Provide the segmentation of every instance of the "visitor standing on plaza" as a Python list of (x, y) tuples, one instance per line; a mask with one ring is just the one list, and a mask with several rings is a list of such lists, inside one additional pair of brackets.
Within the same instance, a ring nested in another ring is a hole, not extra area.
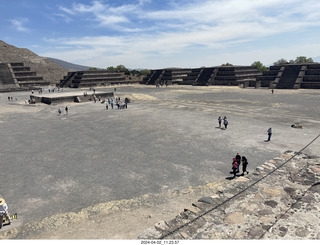
[(219, 128), (221, 128), (221, 124), (222, 120), (221, 116), (219, 116), (218, 121), (219, 124)]
[(248, 175), (250, 173), (247, 171), (247, 167), (248, 163), (247, 158), (244, 156), (242, 156), (242, 167), (243, 171), (242, 176), (244, 176), (245, 171)]
[(267, 131), (268, 135), (268, 140), (266, 141), (270, 141), (271, 140), (272, 132), (272, 127), (270, 126)]
[(66, 105), (65, 110), (66, 114), (68, 114), (68, 107)]
[(59, 107), (58, 110), (59, 116), (61, 113), (61, 109)]
[(237, 162), (237, 173), (239, 173), (239, 169), (241, 161), (241, 157), (239, 153), (238, 152), (235, 158)]
[(227, 117), (224, 117), (224, 125), (225, 129), (227, 129), (228, 123)]
[(237, 167), (237, 162), (236, 158), (233, 158), (232, 167), (233, 172), (234, 176), (234, 179), (236, 177)]

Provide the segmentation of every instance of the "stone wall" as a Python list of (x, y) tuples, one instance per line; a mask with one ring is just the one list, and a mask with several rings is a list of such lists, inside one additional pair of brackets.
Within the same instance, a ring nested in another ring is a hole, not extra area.
[(296, 155), (294, 152), (288, 151), (282, 155), (271, 160), (258, 167), (254, 172), (244, 176), (239, 176), (213, 190), (214, 195), (204, 197), (191, 204), (172, 220), (159, 222), (139, 235), (138, 239), (215, 239), (270, 239), (320, 239), (320, 158), (303, 154)]

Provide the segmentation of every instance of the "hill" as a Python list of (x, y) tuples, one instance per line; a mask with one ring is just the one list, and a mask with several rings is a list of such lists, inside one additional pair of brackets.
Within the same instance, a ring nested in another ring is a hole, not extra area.
[(74, 71), (78, 71), (89, 70), (90, 67), (76, 64), (70, 63), (59, 59), (53, 58), (48, 57), (48, 59), (49, 59), (59, 65), (69, 70)]

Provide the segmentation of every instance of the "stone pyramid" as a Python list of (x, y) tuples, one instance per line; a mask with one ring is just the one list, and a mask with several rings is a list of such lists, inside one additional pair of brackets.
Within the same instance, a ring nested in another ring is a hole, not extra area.
[(69, 70), (61, 66), (56, 63), (45, 57), (41, 57), (29, 50), (25, 48), (18, 48), (12, 45), (8, 44), (1, 40), (0, 41), (0, 63), (14, 63), (23, 62), (25, 66), (29, 66), (32, 70), (36, 72), (38, 76), (41, 76), (45, 82), (49, 82), (51, 84), (58, 84), (63, 77), (67, 74)]

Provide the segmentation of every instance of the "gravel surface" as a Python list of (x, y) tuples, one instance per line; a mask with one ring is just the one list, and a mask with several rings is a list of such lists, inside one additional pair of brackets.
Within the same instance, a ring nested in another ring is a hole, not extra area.
[[(151, 210), (158, 205), (170, 206), (170, 194), (178, 193), (174, 200), (183, 202), (184, 192), (190, 187), (203, 186), (230, 178), (231, 162), (237, 152), (246, 156), (249, 162), (249, 171), (287, 150), (298, 151), (320, 133), (320, 90), (276, 90), (273, 95), (268, 89), (242, 89), (235, 87), (207, 87), (175, 86), (164, 88), (137, 85), (135, 86), (118, 86), (114, 96), (127, 97), (131, 99), (127, 109), (119, 110), (106, 110), (104, 104), (91, 102), (50, 105), (43, 104), (25, 105), (24, 99), (29, 97), (30, 92), (4, 93), (0, 94), (1, 168), (1, 177), (2, 183), (0, 193), (7, 201), (11, 213), (18, 213), (20, 219), (2, 229), (20, 229), (27, 224), (41, 222), (46, 218), (69, 213), (77, 213), (90, 207), (125, 200), (131, 200), (148, 195), (144, 200), (149, 200), (150, 196), (164, 197), (165, 201), (152, 198), (152, 206), (142, 202), (133, 206), (137, 207), (141, 205), (151, 209), (145, 212), (140, 209), (140, 222), (132, 222), (133, 226), (142, 230), (148, 226), (145, 215), (152, 215), (148, 221), (152, 222), (164, 215), (173, 215), (181, 206), (174, 202), (174, 208), (166, 211)], [(97, 238), (133, 238), (139, 234), (132, 231), (128, 237), (114, 229), (108, 237), (102, 229)], [(229, 124), (226, 130), (218, 128), (218, 116), (227, 116)], [(319, 155), (320, 143), (316, 141), (305, 153)], [(265, 142), (269, 125), (274, 129), (271, 142)], [(67, 105), (70, 110), (67, 116), (64, 111), (59, 117), (57, 110)], [(37, 229), (29, 229), (30, 234), (18, 235), (23, 238), (32, 236)], [(123, 218), (118, 220), (113, 226), (125, 226)], [(292, 123), (300, 123), (304, 129), (291, 128)], [(97, 88), (97, 91), (113, 91), (113, 87)], [(41, 228), (47, 232), (45, 238), (51, 238), (48, 228)], [(8, 96), (15, 98), (13, 102), (8, 102)], [(156, 216), (151, 213), (160, 211)]]

